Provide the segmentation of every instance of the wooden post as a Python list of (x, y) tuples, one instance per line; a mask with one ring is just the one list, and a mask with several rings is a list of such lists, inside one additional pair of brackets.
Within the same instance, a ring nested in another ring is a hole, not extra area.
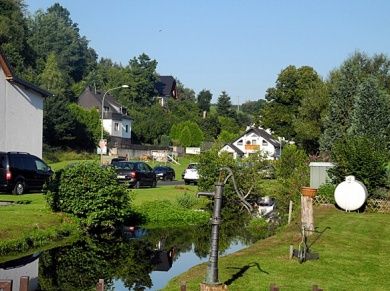
[(224, 291), (228, 290), (228, 289), (227, 285), (221, 283), (219, 284), (213, 284), (201, 283), (200, 286), (200, 290), (203, 291)]
[(293, 249), (294, 249), (293, 245), (290, 245), (289, 248), (289, 259), (291, 260), (293, 257)]
[(288, 220), (288, 224), (292, 223), (291, 222), (292, 216), (293, 203), (290, 199), (289, 205), (289, 209)]
[(27, 276), (24, 276), (20, 277), (20, 284), (19, 291), (28, 291), (29, 289), (29, 277)]
[(271, 284), (270, 287), (270, 289), (268, 290), (273, 291), (279, 291), (279, 286), (278, 288), (275, 284)]
[(186, 281), (181, 281), (180, 284), (180, 291), (186, 291), (187, 290), (186, 285)]
[(12, 285), (13, 281), (11, 280), (0, 280), (0, 290), (5, 291), (12, 291)]
[(323, 291), (323, 289), (319, 288), (318, 285), (313, 285), (312, 287), (312, 291)]
[(96, 291), (104, 291), (104, 279), (99, 279), (99, 281), (96, 286)]
[(313, 199), (310, 197), (301, 195), (301, 219), (302, 227), (306, 227), (304, 228), (309, 231), (305, 234), (308, 236), (312, 235), (312, 231), (314, 231), (314, 227), (313, 206)]

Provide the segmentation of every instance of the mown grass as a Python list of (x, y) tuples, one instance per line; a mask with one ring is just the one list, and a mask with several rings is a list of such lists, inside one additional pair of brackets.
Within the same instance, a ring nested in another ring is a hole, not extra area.
[(74, 221), (64, 214), (58, 213), (52, 213), (46, 205), (43, 195), (35, 193), (36, 194), (27, 194), (18, 196), (14, 195), (10, 195), (0, 194), (0, 201), (11, 201), (15, 203), (5, 206), (0, 206), (0, 257), (13, 251), (25, 251), (31, 248), (38, 247), (49, 243), (54, 240), (61, 239), (67, 236), (70, 236), (78, 232), (77, 225)]
[[(270, 285), (274, 283), (282, 290), (311, 290), (311, 286), (315, 284), (326, 290), (389, 290), (390, 282), (388, 271), (390, 264), (390, 228), (388, 214), (360, 213), (347, 213), (331, 208), (315, 208), (315, 221), (320, 230), (330, 226), (312, 246), (313, 251), (320, 253), (320, 259), (299, 264), (296, 259), (290, 260), (288, 255), (290, 243), (296, 248), (300, 240), (296, 225), (291, 225), (276, 235), (258, 242), (243, 250), (228, 256), (219, 258), (219, 279), (228, 285), (229, 290), (268, 290)], [(171, 280), (164, 290), (178, 290), (180, 281), (187, 281), (187, 290), (199, 290), (199, 283), (203, 282), (206, 272), (206, 263), (194, 267), (187, 272)], [(312, 243), (316, 235), (309, 239)]]

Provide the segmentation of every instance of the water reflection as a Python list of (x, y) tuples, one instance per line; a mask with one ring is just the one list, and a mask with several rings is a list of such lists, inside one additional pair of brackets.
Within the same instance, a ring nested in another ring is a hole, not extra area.
[[(38, 275), (38, 284), (36, 290), (96, 290), (96, 284), (100, 278), (104, 279), (108, 290), (155, 290), (164, 286), (166, 282), (157, 282), (156, 274), (171, 270), (176, 264), (180, 269), (175, 268), (171, 275), (163, 273), (165, 281), (185, 271), (194, 264), (207, 260), (209, 253), (210, 225), (203, 225), (184, 229), (150, 229), (146, 230), (137, 228), (124, 230), (124, 235), (119, 237), (100, 238), (94, 237), (86, 237), (70, 246), (55, 248), (41, 253), (34, 267)], [(221, 225), (220, 240), (220, 248), (221, 254), (233, 244), (241, 248), (245, 245), (250, 244), (253, 239), (241, 224), (239, 228), (236, 222), (226, 222)], [(6, 269), (10, 262), (0, 265), (0, 279), (4, 279)], [(190, 253), (195, 259), (188, 258)], [(20, 271), (17, 276), (24, 276)]]

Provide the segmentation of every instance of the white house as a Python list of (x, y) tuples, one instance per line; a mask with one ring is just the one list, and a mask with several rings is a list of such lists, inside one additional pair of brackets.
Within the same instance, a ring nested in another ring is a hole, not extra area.
[[(114, 97), (110, 95), (106, 95), (104, 100), (103, 111), (103, 127), (105, 131), (109, 133), (109, 146), (113, 148), (122, 148), (127, 146), (131, 144), (131, 138), (132, 120), (127, 114), (127, 109), (117, 102)], [(102, 93), (91, 88), (87, 87), (81, 95), (79, 96), (78, 103), (81, 106), (88, 109), (96, 108), (100, 113), (101, 111), (103, 94)]]
[(249, 155), (261, 152), (270, 160), (278, 159), (280, 155), (280, 143), (276, 140), (267, 132), (263, 129), (259, 128), (249, 128), (244, 134), (231, 143), (225, 144), (219, 152), (227, 152), (232, 154), (235, 160), (238, 157), (248, 157)]
[(44, 98), (52, 94), (30, 83), (15, 76), (4, 54), (0, 51), (0, 151), (15, 151), (28, 152), (41, 158), (42, 157), (43, 129), (43, 108)]

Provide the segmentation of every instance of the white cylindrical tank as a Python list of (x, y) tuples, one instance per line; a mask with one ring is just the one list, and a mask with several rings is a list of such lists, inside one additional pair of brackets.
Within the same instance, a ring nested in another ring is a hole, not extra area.
[(344, 182), (341, 183), (336, 187), (334, 195), (337, 205), (341, 208), (347, 211), (353, 211), (358, 209), (363, 206), (368, 196), (367, 190), (364, 184), (357, 180), (356, 180), (354, 176), (347, 176)]

